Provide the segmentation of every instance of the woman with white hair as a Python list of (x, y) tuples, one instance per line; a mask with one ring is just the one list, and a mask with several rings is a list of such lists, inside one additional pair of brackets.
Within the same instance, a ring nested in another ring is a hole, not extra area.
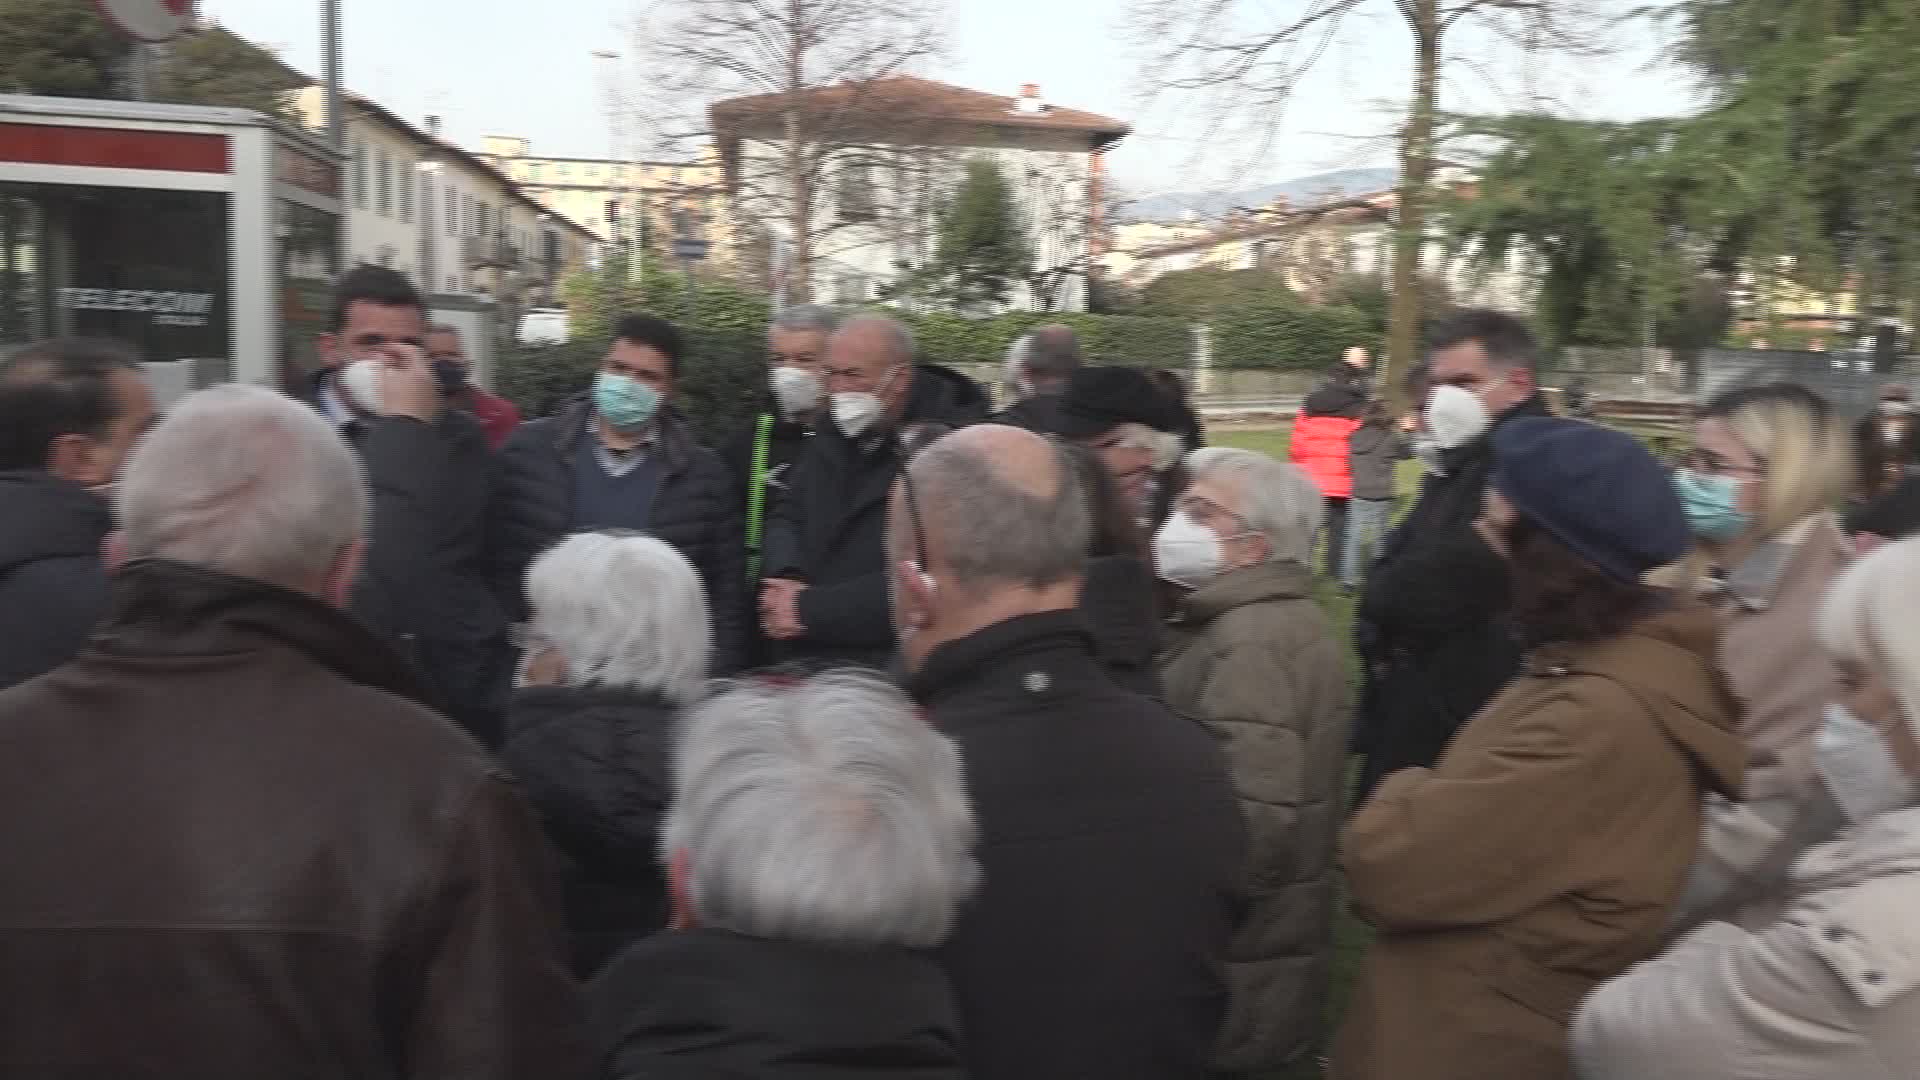
[(932, 951), (947, 939), (978, 877), (975, 824), (956, 745), (925, 722), (900, 690), (875, 675), (844, 671), (795, 682), (771, 679), (737, 686), (689, 712), (674, 754), (673, 798), (659, 846), (672, 880), (673, 927), (626, 950), (595, 983), (591, 997), (599, 1048), (610, 1080), (679, 1077), (961, 1080), (958, 1010), (947, 976)]
[(1229, 955), (1230, 1007), (1213, 1064), (1220, 1070), (1249, 1074), (1280, 1068), (1314, 1051), (1323, 1022), (1331, 963), (1334, 886), (1331, 857), (1339, 823), (1351, 699), (1342, 648), (1314, 598), (1308, 562), (1322, 511), (1321, 493), (1299, 467), (1242, 449), (1209, 448), (1188, 455), (1189, 485), (1154, 542), (1159, 573), (1180, 589), (1160, 663), (1168, 703), (1174, 710), (1204, 722), (1222, 742), (1249, 834), (1249, 858), (1243, 875), (1250, 903)]
[(1813, 616), (1831, 584), (1851, 559), (1851, 549), (1834, 511), (1848, 493), (1852, 471), (1849, 437), (1828, 403), (1799, 384), (1775, 383), (1732, 391), (1715, 398), (1696, 416), (1694, 447), (1673, 479), (1698, 547), (1683, 567), (1719, 617), (1719, 668), (1739, 706), (1739, 732), (1749, 752), (1745, 783), (1738, 802), (1711, 796), (1700, 851), (1682, 907), (1681, 926), (1707, 918), (1730, 918), (1749, 926), (1765, 924), (1775, 913), (1799, 818), (1814, 790), (1813, 750), (1825, 707), (1836, 692), (1834, 664), (1811, 641)]
[(1843, 672), (1838, 700), (1827, 703), (1813, 758), (1823, 797), (1831, 800), (1850, 831), (1800, 857), (1792, 871), (1787, 908), (1780, 919), (1752, 932), (1721, 921), (1707, 924), (1668, 952), (1601, 987), (1586, 1001), (1572, 1029), (1576, 1062), (1585, 1080), (1902, 1080), (1920, 1075), (1920, 886), (1920, 806), (1915, 805), (1920, 766), (1920, 620), (1913, 616), (1912, 598), (1920, 592), (1920, 540), (1886, 546), (1855, 565), (1839, 579), (1818, 615), (1817, 636), (1823, 651)]
[(565, 864), (562, 884), (576, 972), (586, 978), (632, 939), (660, 929), (668, 920), (664, 875), (655, 858), (660, 818), (668, 797), (668, 754), (677, 712), (702, 697), (711, 650), (707, 604), (697, 572), (671, 545), (652, 537), (620, 531), (570, 536), (539, 557), (530, 568), (526, 585), (531, 614), (522, 683), (511, 704), (502, 760), (521, 781)]

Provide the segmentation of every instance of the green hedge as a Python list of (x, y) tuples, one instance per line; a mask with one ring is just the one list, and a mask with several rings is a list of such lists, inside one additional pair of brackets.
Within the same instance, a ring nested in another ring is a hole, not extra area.
[(1162, 317), (1020, 312), (981, 319), (943, 313), (904, 315), (888, 312), (902, 318), (915, 332), (923, 361), (947, 364), (996, 364), (1003, 361), (1011, 344), (1034, 327), (1055, 322), (1071, 326), (1079, 336), (1083, 354), (1095, 363), (1141, 367), (1185, 367), (1192, 361), (1192, 326), (1183, 319)]
[(1225, 308), (1215, 313), (1212, 338), (1214, 367), (1226, 369), (1320, 370), (1338, 362), (1346, 348), (1357, 344), (1377, 353), (1383, 344), (1380, 334), (1366, 314), (1353, 308), (1341, 306), (1315, 307), (1285, 300)]

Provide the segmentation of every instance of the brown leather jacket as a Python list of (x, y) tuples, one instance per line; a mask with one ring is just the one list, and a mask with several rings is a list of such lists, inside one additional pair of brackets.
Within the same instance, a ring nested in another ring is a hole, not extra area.
[(560, 1078), (586, 1075), (584, 1008), (567, 970), (533, 820), (517, 793), (477, 747), (445, 721), (410, 701), (405, 668), (354, 621), (305, 596), (176, 563), (139, 562), (115, 577), (111, 612), (83, 654), (62, 669), (0, 694), (0, 850), (5, 852), (0, 908), (0, 1075), (11, 1077)]

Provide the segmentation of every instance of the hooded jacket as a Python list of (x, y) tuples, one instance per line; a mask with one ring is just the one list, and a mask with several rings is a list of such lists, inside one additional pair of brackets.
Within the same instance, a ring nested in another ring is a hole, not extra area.
[(961, 374), (933, 365), (916, 365), (905, 413), (897, 427), (850, 439), (829, 421), (809, 440), (785, 490), (778, 495), (769, 514), (763, 562), (766, 577), (797, 579), (808, 585), (799, 602), (800, 620), (807, 630), (805, 638), (777, 644), (778, 660), (813, 664), (851, 663), (884, 668), (895, 647), (885, 574), (884, 536), (887, 500), (902, 459), (898, 430), (917, 422), (939, 422), (959, 427), (985, 418), (986, 395)]
[(1250, 906), (1236, 931), (1227, 966), (1232, 999), (1214, 1065), (1221, 1070), (1248, 1074), (1284, 1066), (1313, 1050), (1323, 1025), (1332, 960), (1335, 887), (1332, 851), (1341, 818), (1351, 694), (1342, 649), (1312, 593), (1312, 574), (1298, 562), (1276, 562), (1230, 571), (1185, 597), (1169, 620), (1169, 642), (1162, 665), (1171, 709), (1204, 722), (1222, 744), (1250, 840), (1244, 875)]
[(1348, 498), (1353, 494), (1349, 439), (1360, 426), (1366, 398), (1363, 390), (1345, 381), (1329, 381), (1309, 395), (1290, 435), (1289, 450), (1291, 459), (1307, 473), (1325, 498)]
[(1878, 816), (1847, 836), (1809, 852), (1795, 867), (1793, 897), (1782, 919), (1751, 933), (1724, 922), (1709, 924), (1665, 953), (1600, 988), (1584, 1004), (1573, 1028), (1574, 1057), (1585, 1080), (1905, 1080), (1920, 1074), (1920, 921), (1920, 809), (1908, 808)]
[(1462, 730), (1433, 769), (1411, 768), (1389, 776), (1344, 832), (1341, 856), (1354, 909), (1378, 931), (1335, 1045), (1331, 1076), (1341, 1080), (1561, 1080), (1572, 1077), (1566, 1027), (1578, 1005), (1595, 987), (1658, 952), (1681, 894), (1701, 825), (1703, 790), (1738, 791), (1746, 755), (1733, 728), (1733, 704), (1715, 671), (1716, 623), (1704, 607), (1688, 604), (1648, 618), (1621, 635), (1591, 644), (1543, 647), (1530, 656), (1513, 682)]
[(108, 605), (108, 579), (102, 561), (102, 543), (113, 525), (106, 501), (72, 483), (38, 470), (0, 471), (0, 690), (39, 675), (73, 658)]

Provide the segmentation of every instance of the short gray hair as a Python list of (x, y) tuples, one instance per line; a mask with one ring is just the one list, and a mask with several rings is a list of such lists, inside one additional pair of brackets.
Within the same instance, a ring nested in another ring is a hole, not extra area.
[(848, 318), (841, 322), (835, 333), (844, 334), (854, 330), (870, 328), (878, 330), (886, 341), (891, 355), (891, 366), (910, 365), (917, 354), (917, 343), (912, 332), (903, 322), (887, 316), (870, 314), (863, 314)]
[(256, 386), (228, 384), (199, 391), (184, 397), (142, 441), (126, 465), (116, 500), (128, 556), (171, 560), (285, 587), (304, 588), (327, 572), (344, 549), (365, 535), (370, 503), (358, 458), (320, 414), (280, 393)]
[(1083, 365), (1077, 336), (1071, 328), (1062, 324), (1050, 324), (1038, 328), (1028, 335), (1023, 362), (1029, 376), (1039, 379), (1065, 380)]
[(1323, 498), (1317, 486), (1300, 467), (1248, 449), (1213, 447), (1193, 451), (1185, 460), (1193, 480), (1217, 479), (1235, 484), (1241, 505), (1230, 507), (1252, 530), (1269, 538), (1273, 561), (1310, 562), (1313, 542), (1323, 515)]
[(979, 877), (971, 852), (977, 835), (958, 748), (919, 717), (902, 692), (876, 675), (842, 671), (792, 685), (767, 682), (739, 684), (687, 713), (675, 751), (674, 796), (662, 829), (663, 856), (684, 852), (689, 866), (688, 899), (699, 924), (761, 938), (846, 945), (930, 948), (944, 941)]
[(572, 535), (545, 552), (529, 568), (526, 585), (533, 630), (562, 655), (570, 685), (594, 685), (653, 692), (679, 706), (695, 701), (704, 690), (712, 649), (708, 604), (700, 578), (686, 558), (663, 540), (633, 532), (608, 531)]
[(1814, 620), (1817, 641), (1832, 658), (1878, 676), (1895, 695), (1911, 737), (1920, 742), (1920, 620), (1913, 616), (1911, 598), (1920, 587), (1920, 537), (1889, 543), (1856, 561), (1832, 582)]
[(839, 328), (841, 321), (840, 313), (835, 309), (823, 305), (802, 304), (787, 306), (772, 316), (769, 331), (801, 332), (817, 332), (830, 335)]
[(1057, 487), (1048, 496), (1038, 496), (1005, 479), (986, 452), (945, 437), (920, 451), (906, 467), (923, 528), (940, 538), (940, 551), (957, 584), (1017, 583), (1038, 588), (1082, 575), (1091, 538), (1091, 516), (1077, 471), (1057, 446), (1053, 446)]

